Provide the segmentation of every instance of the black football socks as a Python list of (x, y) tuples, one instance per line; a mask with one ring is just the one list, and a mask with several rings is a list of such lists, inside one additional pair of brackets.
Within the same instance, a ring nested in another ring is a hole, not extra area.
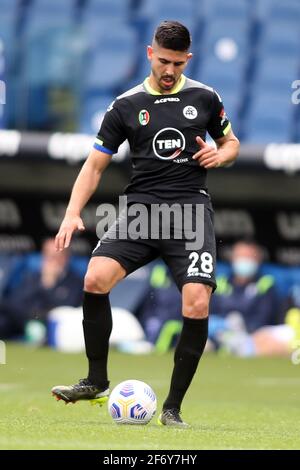
[(181, 404), (185, 394), (192, 380), (197, 368), (200, 359), (204, 350), (208, 335), (208, 318), (200, 319), (191, 319), (183, 316), (183, 328), (175, 351), (174, 360), (174, 365), (169, 394), (163, 406), (163, 409), (175, 409), (180, 410)]
[(109, 298), (109, 294), (97, 294), (86, 292), (84, 292), (83, 305), (83, 327), (86, 351), (86, 353), (89, 363), (88, 381), (102, 389), (105, 389), (110, 385), (107, 377), (107, 365), (109, 345), (109, 340), (112, 329), (112, 319), (111, 308)]

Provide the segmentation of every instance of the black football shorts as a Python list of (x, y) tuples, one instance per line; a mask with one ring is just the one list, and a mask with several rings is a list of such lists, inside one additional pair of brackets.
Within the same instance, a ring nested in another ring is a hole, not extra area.
[[(170, 227), (170, 235), (163, 232), (162, 226), (163, 222), (162, 218), (157, 217), (152, 234), (149, 229), (153, 220), (153, 214), (151, 215), (151, 206), (147, 204), (148, 212), (148, 223), (143, 223), (148, 229), (138, 236), (132, 226), (135, 216), (129, 215), (122, 212), (116, 221), (104, 235), (98, 243), (92, 254), (92, 257), (104, 256), (114, 259), (126, 270), (127, 275), (157, 258), (161, 257), (169, 268), (172, 275), (180, 291), (185, 283), (201, 283), (209, 285), (215, 290), (216, 286), (215, 274), (216, 264), (216, 248), (213, 221), (213, 211), (210, 203), (201, 204), (202, 208), (198, 212), (194, 203), (191, 212), (193, 221), (184, 226), (179, 222), (172, 219), (167, 227)], [(137, 229), (137, 224), (133, 223), (134, 228)], [(197, 233), (197, 240), (193, 239)]]

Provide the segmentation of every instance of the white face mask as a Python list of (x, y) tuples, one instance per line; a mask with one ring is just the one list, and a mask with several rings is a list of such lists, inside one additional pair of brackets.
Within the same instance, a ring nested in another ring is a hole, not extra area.
[(232, 266), (234, 274), (237, 276), (245, 278), (252, 278), (256, 273), (258, 269), (259, 265), (259, 263), (255, 260), (249, 258), (245, 258), (241, 257), (232, 262)]

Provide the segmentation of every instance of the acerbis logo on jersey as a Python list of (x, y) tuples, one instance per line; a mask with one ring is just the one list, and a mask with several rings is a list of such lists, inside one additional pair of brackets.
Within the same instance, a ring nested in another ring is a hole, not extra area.
[(166, 160), (170, 160), (174, 159), (179, 156), (184, 149), (186, 144), (184, 135), (177, 129), (169, 127), (160, 130), (155, 136), (153, 140), (153, 150), (155, 154), (159, 159)]
[(150, 115), (148, 111), (145, 109), (144, 109), (139, 112), (139, 121), (142, 126), (144, 126), (148, 124), (150, 119)]
[(154, 103), (155, 104), (159, 104), (169, 102), (180, 102), (180, 98), (174, 97), (169, 97), (171, 98), (166, 98), (156, 99)]
[(198, 113), (195, 107), (190, 105), (187, 105), (183, 110), (183, 114), (186, 118), (192, 120), (190, 119), (195, 119), (198, 115)]

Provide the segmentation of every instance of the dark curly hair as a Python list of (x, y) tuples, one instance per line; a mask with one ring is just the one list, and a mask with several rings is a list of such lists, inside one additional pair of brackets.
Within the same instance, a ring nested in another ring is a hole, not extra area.
[(154, 36), (154, 40), (160, 47), (177, 51), (186, 51), (190, 48), (191, 42), (191, 38), (189, 30), (182, 24), (176, 21), (162, 21), (155, 31)]

